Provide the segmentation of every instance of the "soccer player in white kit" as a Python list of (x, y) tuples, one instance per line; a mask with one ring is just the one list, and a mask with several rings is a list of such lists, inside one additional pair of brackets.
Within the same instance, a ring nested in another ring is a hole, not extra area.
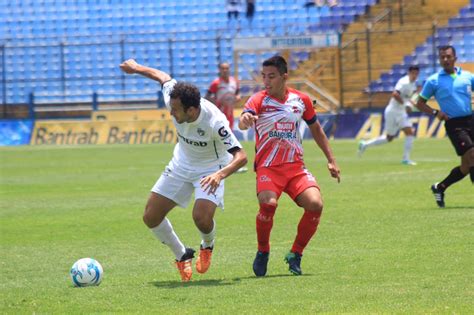
[(190, 248), (186, 248), (174, 231), (170, 221), (165, 217), (175, 206), (188, 207), (193, 191), (195, 195), (195, 201), (192, 214), (194, 222), (200, 233), (201, 237), (200, 253), (196, 262), (196, 270), (200, 273), (205, 273), (210, 265), (216, 229), (214, 219), (215, 207), (223, 207), (224, 185), (224, 179), (229, 176), (247, 163), (247, 156), (241, 145), (230, 129), (226, 117), (214, 104), (200, 97), (199, 89), (194, 85), (182, 82), (178, 83), (165, 72), (138, 64), (135, 60), (129, 59), (121, 64), (120, 69), (129, 74), (139, 74), (161, 83), (166, 107), (170, 112), (178, 137), (178, 142), (175, 147), (172, 159), (153, 187), (144, 212), (143, 218), (144, 222), (158, 239), (172, 250), (176, 258), (176, 265), (180, 273), (182, 281), (189, 281), (192, 276), (192, 259), (195, 251)]
[(385, 134), (373, 139), (366, 141), (360, 141), (359, 146), (358, 153), (360, 157), (368, 147), (384, 144), (392, 141), (400, 130), (401, 130), (406, 134), (402, 164), (408, 165), (416, 165), (416, 163), (410, 159), (410, 155), (415, 137), (411, 122), (408, 115), (412, 110), (414, 103), (411, 99), (417, 89), (416, 81), (419, 74), (419, 66), (410, 66), (408, 70), (408, 74), (399, 79), (396, 85), (389, 103), (384, 112), (385, 126)]

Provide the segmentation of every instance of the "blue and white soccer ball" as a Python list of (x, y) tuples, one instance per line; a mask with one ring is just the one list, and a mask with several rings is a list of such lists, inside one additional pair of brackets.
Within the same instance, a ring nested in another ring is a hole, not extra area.
[(70, 275), (73, 283), (76, 287), (95, 286), (99, 285), (101, 283), (103, 275), (103, 269), (101, 265), (97, 260), (90, 258), (82, 258), (75, 262), (72, 267), (70, 271)]

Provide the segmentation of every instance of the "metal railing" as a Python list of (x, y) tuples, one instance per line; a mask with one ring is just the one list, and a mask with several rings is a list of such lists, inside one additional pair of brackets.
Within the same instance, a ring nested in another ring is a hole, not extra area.
[[(44, 103), (64, 103), (64, 96), (69, 96), (69, 83), (84, 84), (96, 80), (119, 82), (120, 91), (117, 95), (125, 94), (130, 95), (128, 83), (130, 79), (118, 70), (118, 62), (132, 55), (132, 50), (139, 56), (149, 56), (159, 54), (167, 57), (160, 60), (160, 68), (172, 74), (178, 73), (178, 62), (184, 56), (179, 56), (177, 46), (189, 42), (189, 40), (173, 39), (179, 32), (171, 34), (159, 33), (147, 33), (149, 40), (139, 41), (133, 38), (135, 34), (113, 34), (103, 35), (106, 40), (98, 40), (92, 39), (87, 43), (79, 43), (72, 37), (68, 37), (68, 41), (61, 41), (56, 44), (11, 46), (8, 42), (0, 46), (1, 96), (3, 107), (2, 113), (5, 118), (11, 84), (31, 82), (40, 87), (50, 84), (58, 88), (59, 94), (34, 92), (33, 104)], [(404, 18), (408, 13), (402, 0), (392, 0), (393, 6), (384, 10), (376, 16), (370, 19), (370, 24), (365, 31), (356, 34), (348, 41), (341, 44), (339, 56), (347, 62), (352, 62), (356, 65), (362, 67), (367, 74), (366, 87), (377, 77), (380, 70), (374, 66), (375, 62), (372, 58), (372, 44), (374, 40), (382, 40), (389, 34), (401, 32), (395, 29), (397, 22), (400, 26), (406, 22)], [(117, 61), (107, 66), (118, 71), (102, 76), (90, 75), (83, 77), (71, 75), (75, 68), (70, 68), (70, 64), (74, 62), (75, 50), (82, 46), (87, 46), (99, 48), (117, 47)], [(11, 57), (17, 54), (20, 49), (39, 47), (52, 50), (47, 59), (48, 70), (54, 69), (55, 76), (48, 78), (37, 77), (19, 78), (9, 75), (8, 67), (17, 67), (11, 61)], [(218, 33), (211, 36), (199, 36), (195, 40), (211, 43), (215, 47), (216, 57), (212, 60), (202, 61), (209, 64), (209, 72), (195, 72), (195, 76), (216, 72), (216, 64), (223, 61), (222, 52), (232, 38)], [(340, 101), (322, 96), (327, 100), (319, 102), (332, 111), (334, 106), (344, 105), (344, 93), (352, 88), (343, 85), (344, 78), (350, 69), (341, 68), (339, 75), (339, 87), (344, 90), (340, 92)], [(432, 56), (436, 56), (438, 43), (434, 35), (439, 31), (434, 23), (432, 28), (427, 31), (433, 38), (430, 44)], [(93, 97), (95, 91), (99, 99), (101, 95), (105, 95), (106, 91), (96, 91), (92, 90), (84, 94), (84, 101), (93, 102)], [(435, 72), (438, 66), (438, 61), (436, 57), (430, 57), (429, 65)], [(310, 25), (304, 24), (284, 25), (285, 32), (302, 25), (306, 28)], [(313, 89), (315, 95), (325, 95), (306, 83), (301, 83), (310, 90)], [(134, 47), (147, 47), (144, 53), (140, 55)], [(27, 96), (21, 103), (29, 103), (32, 98)], [(372, 91), (367, 89), (370, 107)], [(156, 39), (151, 39), (154, 34), (158, 35)], [(464, 26), (473, 29), (474, 25)], [(196, 34), (202, 34), (202, 31), (196, 31)], [(252, 73), (250, 67), (247, 72)], [(207, 86), (208, 82), (202, 82)], [(233, 35), (238, 34), (236, 30)], [(148, 60), (159, 60), (152, 58)], [(399, 19), (394, 18), (398, 15)]]

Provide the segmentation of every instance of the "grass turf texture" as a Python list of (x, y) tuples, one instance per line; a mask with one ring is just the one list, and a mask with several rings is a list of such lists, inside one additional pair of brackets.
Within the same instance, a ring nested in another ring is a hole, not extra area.
[[(170, 250), (158, 242), (141, 221), (142, 211), (150, 189), (171, 157), (172, 145), (61, 147), (1, 147), (1, 202), (0, 313), (86, 313), (107, 312), (180, 314), (237, 312), (241, 314), (267, 313), (366, 312), (429, 313), (474, 313), (473, 244), (474, 200), (473, 188), (468, 177), (450, 188), (446, 194), (446, 209), (438, 209), (429, 188), (433, 182), (443, 179), (459, 161), (447, 140), (416, 140), (413, 155), (419, 166), (401, 166), (402, 140), (386, 145), (369, 149), (361, 159), (356, 157), (356, 141), (331, 141), (342, 172), (342, 181), (339, 185), (329, 176), (323, 156), (314, 143), (305, 141), (305, 161), (322, 186), (325, 208), (318, 233), (306, 249), (302, 261), (303, 277), (291, 276), (282, 260), (291, 246), (301, 212), (285, 194), (280, 200), (271, 237), (272, 248), (267, 277), (255, 278), (252, 271), (252, 262), (256, 251), (255, 216), (257, 209), (254, 172), (237, 174), (226, 180), (226, 210), (216, 212), (218, 234), (212, 266), (206, 275), (194, 274), (192, 283), (181, 283)], [(105, 275), (99, 287), (73, 288), (68, 272), (74, 261), (83, 257), (93, 257), (103, 264)], [(199, 235), (192, 222), (190, 209), (175, 208), (169, 216), (179, 236), (188, 245), (198, 249)], [(253, 143), (245, 143), (246, 150), (252, 157)]]

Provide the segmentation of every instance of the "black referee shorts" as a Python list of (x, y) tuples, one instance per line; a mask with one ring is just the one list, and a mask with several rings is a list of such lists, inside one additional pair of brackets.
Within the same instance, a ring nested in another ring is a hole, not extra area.
[(458, 156), (464, 155), (469, 149), (474, 147), (474, 114), (469, 116), (459, 117), (449, 119), (445, 123), (446, 132), (454, 147)]

